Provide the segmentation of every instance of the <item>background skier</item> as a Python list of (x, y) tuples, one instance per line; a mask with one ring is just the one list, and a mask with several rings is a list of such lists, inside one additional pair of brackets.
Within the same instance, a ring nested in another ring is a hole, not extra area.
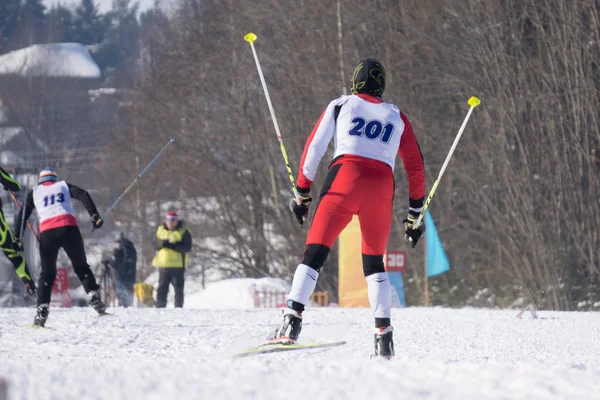
[[(83, 240), (73, 211), (72, 198), (79, 200), (85, 207), (92, 219), (94, 229), (100, 228), (103, 223), (95, 205), (88, 192), (76, 186), (63, 181), (58, 181), (56, 172), (49, 167), (40, 172), (37, 185), (28, 194), (26, 203), (22, 208), (16, 221), (15, 231), (20, 233), (21, 223), (21, 213), (25, 212), (24, 221), (28, 220), (34, 208), (37, 212), (39, 221), (41, 270), (37, 303), (37, 314), (34, 320), (34, 325), (44, 326), (48, 317), (51, 297), (52, 287), (56, 277), (56, 265), (59, 249), (63, 248), (71, 261), (75, 272), (80, 280), (87, 295), (89, 304), (100, 314), (105, 314), (105, 306), (101, 299), (98, 291), (99, 286), (87, 262)], [(17, 237), (15, 241), (15, 247), (22, 251), (23, 247), (21, 240)]]

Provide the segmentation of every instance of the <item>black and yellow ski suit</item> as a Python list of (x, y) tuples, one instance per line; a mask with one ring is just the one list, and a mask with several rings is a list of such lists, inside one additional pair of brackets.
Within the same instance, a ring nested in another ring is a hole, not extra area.
[[(0, 198), (0, 247), (6, 256), (12, 263), (18, 276), (21, 278), (27, 287), (30, 293), (32, 289), (35, 290), (35, 285), (32, 279), (24, 256), (20, 253), (13, 249), (14, 236), (10, 228), (5, 219), (2, 209), (2, 202)], [(9, 175), (5, 170), (0, 167), (0, 182), (5, 189), (14, 192), (18, 192), (21, 188), (20, 184)]]

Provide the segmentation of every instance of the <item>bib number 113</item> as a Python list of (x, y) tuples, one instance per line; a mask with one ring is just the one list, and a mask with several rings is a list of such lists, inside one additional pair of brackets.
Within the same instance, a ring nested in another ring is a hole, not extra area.
[(56, 194), (58, 195), (53, 194), (50, 196), (45, 196), (43, 200), (44, 200), (44, 207), (46, 207), (49, 205), (54, 205), (56, 201), (56, 203), (61, 203), (65, 201), (63, 193)]

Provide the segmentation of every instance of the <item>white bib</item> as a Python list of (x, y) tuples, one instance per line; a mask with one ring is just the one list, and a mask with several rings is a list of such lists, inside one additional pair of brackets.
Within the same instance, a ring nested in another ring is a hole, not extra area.
[(73, 210), (70, 192), (68, 187), (65, 181), (60, 181), (50, 185), (39, 185), (33, 188), (33, 197), (35, 208), (36, 208), (40, 224), (49, 219), (63, 215), (74, 215)]
[[(314, 180), (320, 160), (326, 152), (331, 138), (334, 138), (334, 159), (342, 155), (355, 155), (384, 162), (394, 169), (395, 161), (399, 148), (405, 125), (397, 106), (386, 102), (372, 103), (355, 95), (350, 96), (343, 96), (331, 102), (321, 117), (309, 139), (309, 144), (303, 159), (302, 172), (305, 177), (311, 181)], [(337, 120), (335, 118), (335, 112), (337, 106), (341, 106)]]
[(372, 103), (357, 96), (343, 96), (335, 102), (342, 107), (335, 128), (334, 142), (335, 146), (333, 158), (346, 154), (361, 156), (384, 162), (394, 169), (396, 157), (405, 125), (401, 118), (399, 108), (392, 104), (384, 102), (380, 103)]

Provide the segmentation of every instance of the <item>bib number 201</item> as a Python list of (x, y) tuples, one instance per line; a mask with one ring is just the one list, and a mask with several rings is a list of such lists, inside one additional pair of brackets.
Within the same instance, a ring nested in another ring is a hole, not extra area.
[(350, 129), (349, 134), (355, 136), (360, 136), (364, 135), (367, 139), (377, 140), (380, 136), (383, 143), (388, 143), (391, 137), (392, 133), (394, 129), (394, 125), (390, 123), (384, 124), (376, 120), (372, 120), (368, 122), (364, 119), (359, 117), (355, 117), (351, 122), (355, 125)]
[(61, 203), (65, 201), (63, 193), (56, 194), (58, 195), (53, 194), (50, 196), (45, 196), (43, 200), (44, 200), (44, 207), (47, 207), (48, 205), (52, 205), (56, 203)]

